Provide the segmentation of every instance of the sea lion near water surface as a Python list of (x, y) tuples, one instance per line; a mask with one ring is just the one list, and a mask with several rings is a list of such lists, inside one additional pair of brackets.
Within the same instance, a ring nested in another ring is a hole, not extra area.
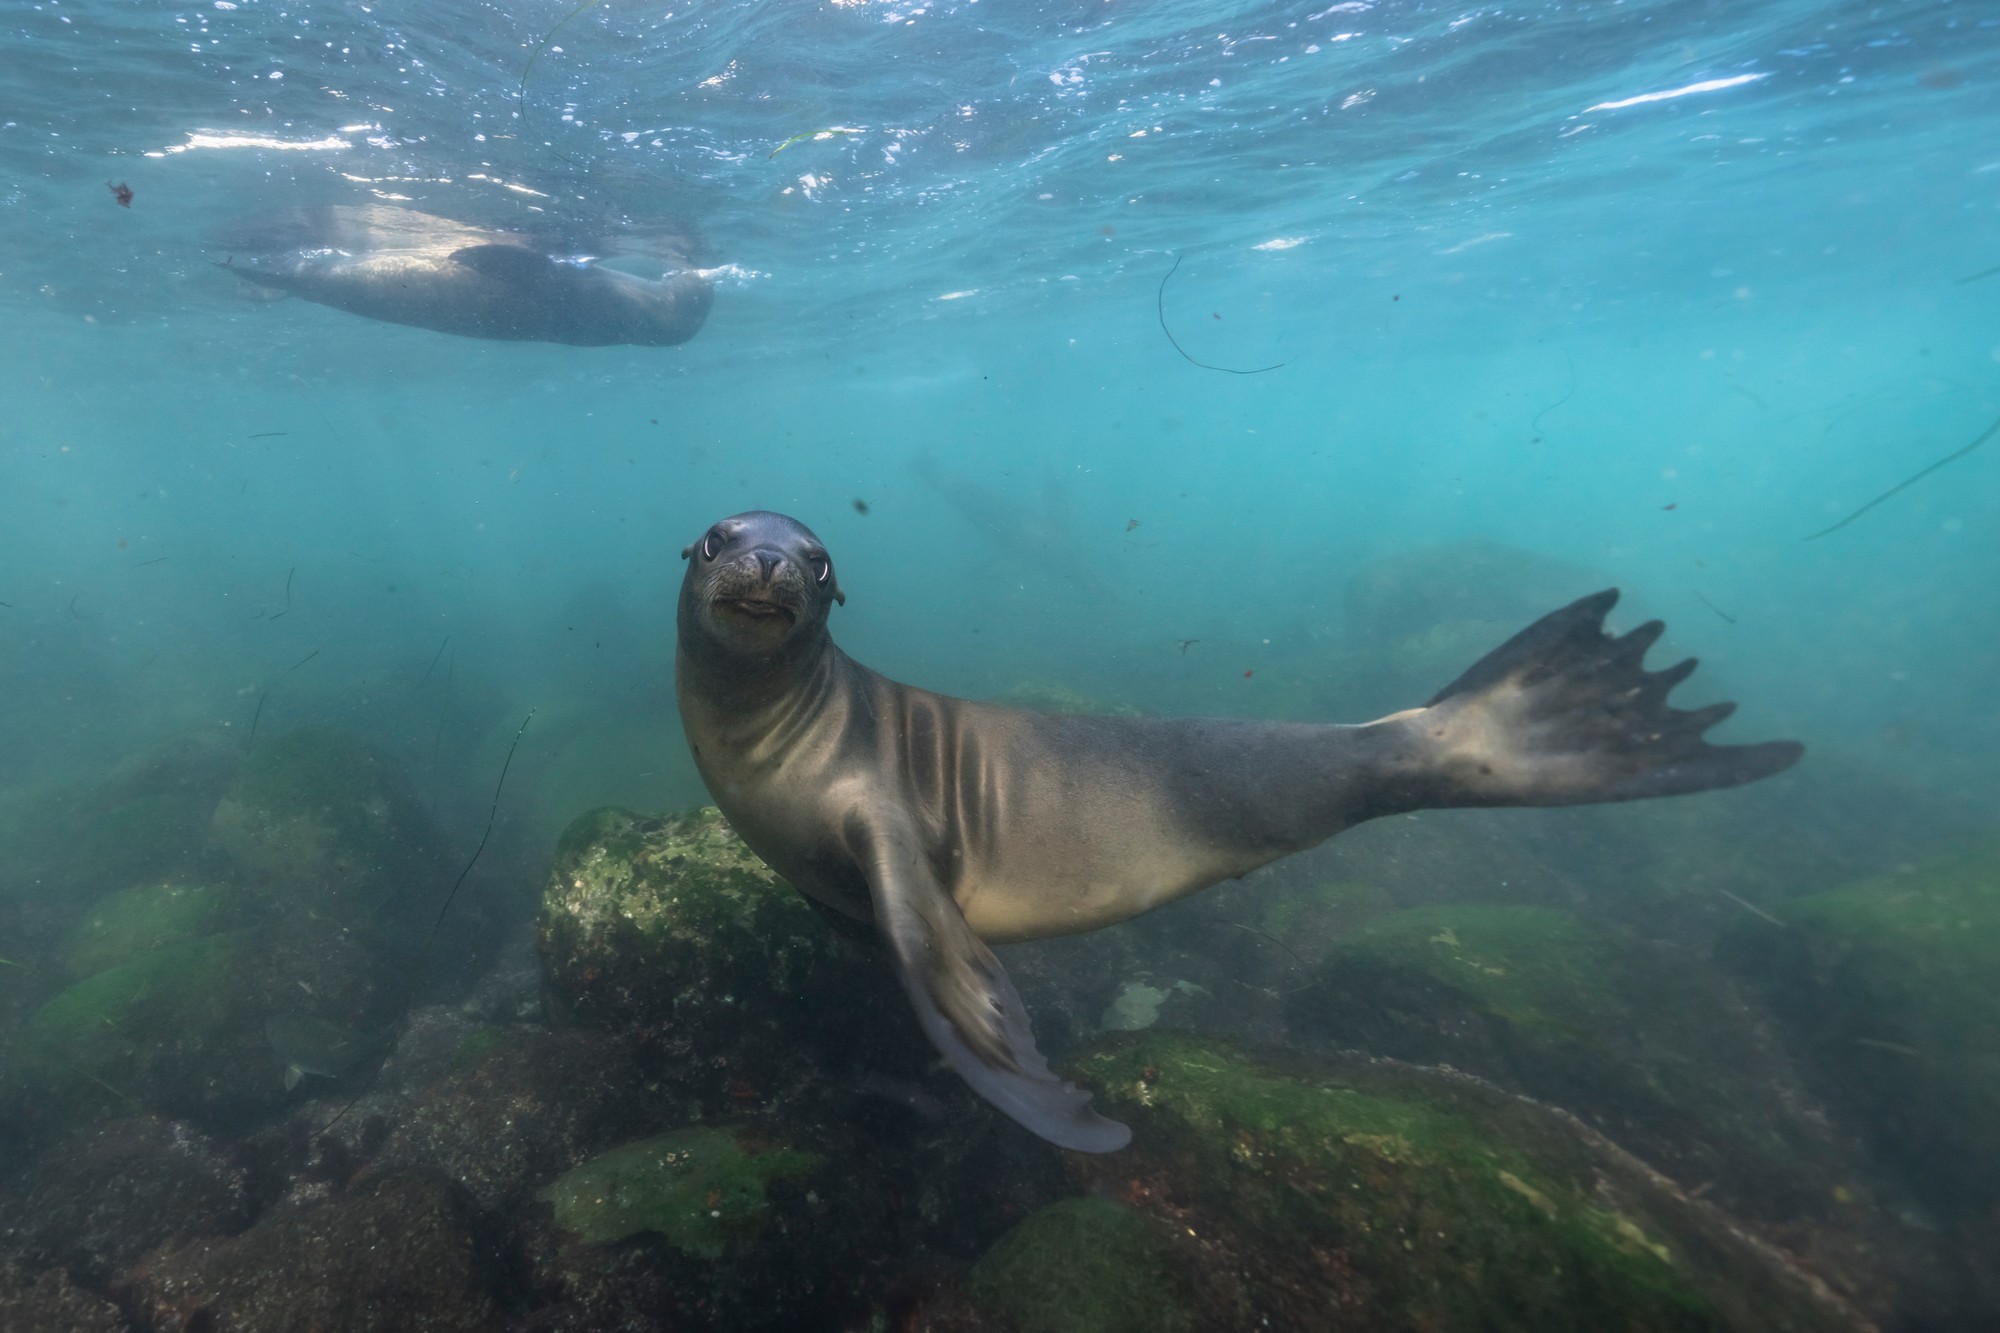
[(689, 265), (678, 238), (643, 243), (625, 242), (620, 254), (666, 268), (661, 277), (649, 278), (608, 266), (587, 247), (552, 243), (526, 234), (472, 226), (417, 211), (383, 205), (291, 209), (243, 226), (222, 240), (230, 252), (221, 267), (263, 288), (378, 320), (477, 338), (601, 346), (623, 344), (657, 346), (685, 343), (700, 329), (712, 305), (713, 287), (705, 273)]
[(1022, 1001), (987, 944), (1075, 933), (1113, 924), (1316, 844), (1367, 819), (1425, 808), (1570, 805), (1680, 794), (1747, 783), (1789, 768), (1804, 751), (1794, 742), (1712, 747), (1702, 734), (1734, 711), (1732, 703), (1676, 711), (1665, 698), (1696, 667), (1693, 659), (1650, 673), (1641, 661), (1664, 627), (1655, 620), (1614, 639), (1601, 626), (1618, 593), (1605, 590), (1546, 616), (1487, 655), (1425, 705), (1359, 725), (1043, 714), (960, 700), (896, 683), (853, 661), (832, 642), (827, 620), (844, 597), (825, 546), (797, 520), (761, 510), (720, 520), (690, 546), (678, 605), (677, 698), (696, 763), (716, 803), (753, 850), (809, 898), (880, 932), (928, 1037), (978, 1092), (1025, 1127), (1062, 1147), (1114, 1151), (1130, 1141), (1127, 1128), (1090, 1110), (1089, 1095), (1055, 1077), (1036, 1049)]

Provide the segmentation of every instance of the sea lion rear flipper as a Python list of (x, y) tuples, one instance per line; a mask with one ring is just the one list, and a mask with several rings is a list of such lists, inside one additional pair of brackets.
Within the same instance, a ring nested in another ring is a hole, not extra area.
[(1090, 1095), (1056, 1077), (1036, 1049), (1023, 1003), (997, 958), (969, 927), (956, 904), (935, 877), (913, 833), (856, 818), (848, 833), (858, 862), (867, 874), (876, 922), (894, 955), (898, 972), (926, 1034), (976, 1092), (1026, 1128), (1057, 1145), (1085, 1152), (1114, 1152), (1130, 1142), (1130, 1129), (1089, 1109)]
[(1665, 628), (1653, 620), (1616, 639), (1603, 632), (1602, 621), (1619, 597), (1615, 588), (1589, 596), (1543, 618), (1479, 661), (1422, 709), (1400, 717), (1417, 735), (1418, 763), (1444, 789), (1425, 805), (1558, 805), (1618, 801), (1688, 793), (1749, 783), (1789, 768), (1804, 752), (1795, 741), (1714, 747), (1702, 735), (1734, 712), (1735, 704), (1721, 702), (1687, 712), (1670, 708), (1665, 696), (1697, 666), (1692, 658), (1654, 673), (1644, 670), (1643, 657)]

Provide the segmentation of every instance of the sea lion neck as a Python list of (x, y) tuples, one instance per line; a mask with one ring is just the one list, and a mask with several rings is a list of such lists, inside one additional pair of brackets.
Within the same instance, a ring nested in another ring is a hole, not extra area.
[(676, 658), (676, 692), (691, 739), (699, 732), (728, 750), (752, 755), (773, 739), (790, 735), (802, 720), (816, 718), (841, 689), (853, 665), (823, 630), (769, 655), (755, 657), (725, 651), (696, 632), (690, 633), (684, 616)]

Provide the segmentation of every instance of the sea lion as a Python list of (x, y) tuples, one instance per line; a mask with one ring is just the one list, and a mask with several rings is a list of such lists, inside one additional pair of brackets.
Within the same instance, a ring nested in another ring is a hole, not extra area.
[(1074, 933), (1112, 924), (1309, 847), (1367, 819), (1431, 807), (1570, 805), (1687, 793), (1755, 781), (1795, 764), (1803, 747), (1790, 742), (1714, 747), (1701, 738), (1735, 706), (1674, 710), (1665, 696), (1695, 669), (1694, 659), (1651, 673), (1641, 661), (1664, 627), (1656, 620), (1614, 639), (1601, 628), (1618, 592), (1603, 591), (1550, 614), (1487, 655), (1425, 705), (1360, 725), (1041, 714), (945, 697), (892, 681), (850, 659), (829, 636), (829, 609), (846, 601), (825, 546), (796, 519), (760, 510), (720, 520), (681, 553), (688, 563), (678, 603), (677, 698), (695, 761), (716, 803), (751, 848), (809, 898), (880, 932), (927, 1036), (979, 1093), (1027, 1128), (1062, 1147), (1114, 1151), (1130, 1141), (1127, 1128), (1090, 1110), (1088, 1094), (1056, 1078), (1036, 1049), (1023, 1003), (987, 944)]
[(684, 343), (700, 329), (712, 304), (712, 286), (701, 270), (690, 267), (677, 245), (653, 246), (649, 259), (667, 264), (666, 274), (656, 280), (604, 266), (598, 258), (516, 233), (476, 227), (408, 209), (370, 204), (290, 210), (241, 229), (225, 241), (231, 253), (222, 266), (254, 285), (371, 318), (476, 338), (539, 341), (585, 346), (624, 344), (657, 346)]

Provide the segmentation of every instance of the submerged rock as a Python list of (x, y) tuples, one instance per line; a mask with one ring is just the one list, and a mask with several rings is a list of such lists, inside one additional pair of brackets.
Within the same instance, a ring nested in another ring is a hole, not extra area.
[(241, 1230), (251, 1219), (246, 1174), (189, 1124), (131, 1117), (95, 1126), (46, 1152), (28, 1178), (20, 1196), (4, 1203), (7, 1238), (30, 1256), (101, 1285), (151, 1248), (199, 1235), (226, 1235)]
[(396, 906), (431, 863), (437, 837), (386, 759), (352, 735), (332, 728), (307, 728), (274, 735), (251, 751), (214, 809), (213, 830), (218, 843), (248, 875), (261, 883), (283, 903), (302, 906), (351, 922), (375, 918)]
[(141, 881), (182, 878), (198, 881), (225, 868), (210, 836), (210, 820), (217, 802), (241, 760), (241, 750), (216, 736), (197, 736), (166, 741), (126, 758), (97, 779), (62, 787), (15, 789), (0, 794), (0, 841), (10, 852), (0, 870), (0, 892), (81, 904)]
[(1084, 1181), (1170, 1226), (1177, 1264), (1200, 1297), (1203, 1329), (1299, 1328), (1535, 1330), (1857, 1330), (1867, 1326), (1816, 1283), (1575, 1121), (1480, 1083), (1355, 1056), (1312, 1068), (1275, 1066), (1220, 1043), (1162, 1033), (1094, 1042), (1072, 1065), (1106, 1113), (1133, 1123), (1134, 1144), (1125, 1154), (1071, 1159)]
[(1173, 1228), (1158, 1219), (1101, 1197), (1069, 1199), (1043, 1208), (1009, 1231), (977, 1264), (965, 1285), (972, 1304), (1022, 1333), (1191, 1333), (1203, 1327), (1197, 1298), (1184, 1275)]
[(478, 1238), (473, 1211), (455, 1189), (433, 1176), (413, 1173), (391, 1176), (314, 1206), (276, 1212), (236, 1238), (195, 1242), (152, 1255), (131, 1273), (132, 1304), (152, 1328), (237, 1333), (287, 1333), (323, 1329), (354, 1333), (474, 1333), (500, 1324), (490, 1256)]
[(126, 1333), (131, 1326), (116, 1307), (101, 1297), (78, 1288), (61, 1269), (30, 1269), (0, 1260), (0, 1312), (10, 1333)]
[(302, 912), (253, 926), (165, 945), (71, 985), (40, 1006), (23, 1033), (9, 1087), (24, 1119), (46, 1131), (64, 1132), (81, 1120), (138, 1112), (192, 1120), (212, 1132), (237, 1133), (285, 1100), (285, 1058), (272, 1048), (266, 1030), (273, 1017), (300, 1015), (363, 1030), (383, 1025), (399, 993), (380, 948), (353, 933)]
[(563, 836), (541, 910), (539, 941), (546, 992), (555, 1015), (590, 1026), (635, 1034), (651, 1072), (703, 1103), (741, 1112), (795, 1093), (863, 1060), (897, 1072), (926, 1063), (921, 1036), (887, 964), (839, 938), (804, 899), (753, 855), (712, 807), (657, 820), (610, 807), (580, 817)]
[(1723, 955), (1760, 985), (1807, 1046), (1819, 1070), (1883, 1155), (1903, 1170), (1932, 1208), (1954, 1218), (2000, 1220), (2000, 971), (2000, 848), (1990, 845), (1782, 904), (1782, 923), (1746, 919), (1724, 944)]
[(1286, 998), (1291, 1030), (1323, 1044), (1462, 1069), (1578, 1113), (1641, 1158), (1732, 1208), (1768, 1218), (1837, 1213), (1830, 1182), (1856, 1189), (1851, 1162), (1750, 1012), (1732, 998), (1728, 982), (1696, 960), (1549, 908), (1457, 905), (1421, 908), (1380, 917), (1341, 939), (1306, 986)]
[(451, 1072), (415, 1094), (413, 1108), (399, 1119), (369, 1166), (371, 1171), (425, 1167), (449, 1177), (486, 1209), (511, 1209), (524, 1202), (530, 1191), (609, 1144), (644, 1127), (642, 1078), (627, 1044), (598, 1033), (480, 1026), (465, 1034), (451, 1054)]

